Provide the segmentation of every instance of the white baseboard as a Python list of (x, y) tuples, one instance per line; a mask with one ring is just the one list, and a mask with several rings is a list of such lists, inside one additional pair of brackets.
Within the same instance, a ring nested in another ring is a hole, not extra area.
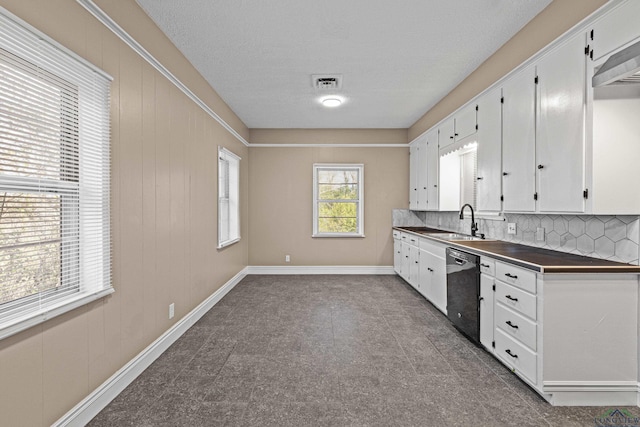
[(321, 274), (332, 275), (394, 275), (395, 273), (393, 266), (248, 266), (248, 274), (281, 275), (317, 275)]
[(130, 384), (181, 336), (247, 275), (246, 267), (237, 274), (195, 308), (136, 356), (62, 417), (53, 424), (53, 426), (84, 426), (112, 401), (120, 393)]
[(599, 381), (544, 381), (543, 392), (551, 394), (550, 403), (555, 406), (636, 406), (638, 403), (638, 395), (639, 385), (637, 381), (613, 381), (609, 382)]

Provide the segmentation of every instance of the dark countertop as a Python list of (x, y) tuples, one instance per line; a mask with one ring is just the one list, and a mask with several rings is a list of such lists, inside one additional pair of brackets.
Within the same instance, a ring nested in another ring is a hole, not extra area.
[(421, 235), (457, 248), (507, 262), (536, 271), (546, 273), (640, 273), (640, 266), (611, 261), (556, 251), (497, 240), (455, 241), (447, 241), (428, 234), (433, 233), (446, 233), (450, 231), (421, 227), (392, 227), (395, 229)]

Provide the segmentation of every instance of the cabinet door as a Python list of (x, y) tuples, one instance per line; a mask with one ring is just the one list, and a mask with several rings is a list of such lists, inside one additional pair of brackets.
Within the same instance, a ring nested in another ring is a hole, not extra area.
[(446, 307), (447, 303), (446, 267), (445, 259), (437, 257), (431, 253), (427, 253), (426, 261), (428, 265), (433, 271), (430, 271), (431, 275), (431, 279), (429, 291), (429, 298), (432, 303), (445, 314), (447, 313)]
[(584, 190), (584, 143), (585, 73), (586, 57), (584, 53), (585, 39), (584, 34), (578, 34), (540, 59), (537, 65), (538, 85), (538, 122), (536, 144), (536, 151), (538, 182), (538, 210), (548, 212), (583, 212), (585, 207)]
[(455, 130), (454, 134), (455, 140), (460, 140), (474, 134), (477, 130), (477, 104), (470, 104), (464, 108), (458, 113), (455, 116)]
[(640, 2), (636, 1), (629, 1), (609, 13), (594, 23), (593, 28), (593, 39), (591, 39), (591, 31), (589, 31), (589, 42), (592, 46), (593, 52), (593, 59), (596, 60), (610, 53), (628, 43), (640, 37), (640, 26), (638, 26), (638, 18), (640, 15)]
[(426, 299), (431, 299), (431, 289), (432, 273), (432, 269), (429, 265), (429, 261), (428, 257), (430, 252), (420, 249), (420, 254), (419, 275), (418, 279), (419, 283), (419, 291)]
[(400, 274), (402, 278), (408, 282), (409, 281), (410, 253), (410, 246), (407, 242), (402, 242), (401, 245), (402, 249)]
[(419, 247), (411, 246), (409, 250), (410, 254), (409, 279), (409, 283), (415, 288), (419, 291), (419, 283), (420, 285), (419, 278), (420, 252)]
[(485, 274), (481, 274), (480, 285), (480, 300), (479, 304), (480, 310), (480, 343), (491, 352), (493, 352), (492, 342), (494, 341), (494, 290), (493, 292), (494, 281), (493, 277)]
[(454, 129), (454, 118), (452, 117), (443, 122), (439, 127), (439, 141), (440, 149), (454, 143), (455, 142)]
[(410, 178), (409, 180), (410, 186), (409, 209), (414, 210), (418, 210), (418, 193), (417, 189), (418, 173), (418, 146), (415, 142), (414, 144), (410, 146), (410, 166), (409, 168)]
[(394, 271), (399, 275), (401, 275), (402, 255), (402, 244), (400, 239), (394, 239)]
[(498, 88), (483, 96), (478, 102), (478, 128), (477, 169), (477, 211), (500, 211), (502, 206), (500, 198), (502, 194), (502, 114), (501, 89)]
[(427, 150), (427, 138), (423, 137), (418, 143), (417, 161), (416, 167), (418, 168), (417, 181), (417, 206), (418, 210), (426, 210), (428, 207), (428, 173)]
[(438, 135), (436, 130), (435, 130), (427, 134), (427, 148), (426, 152), (427, 162), (427, 210), (439, 210), (439, 205), (438, 179), (439, 175), (439, 158)]
[(535, 68), (530, 66), (508, 80), (503, 86), (503, 161), (503, 193), (504, 197), (503, 210), (508, 211), (531, 212), (535, 210), (535, 94)]

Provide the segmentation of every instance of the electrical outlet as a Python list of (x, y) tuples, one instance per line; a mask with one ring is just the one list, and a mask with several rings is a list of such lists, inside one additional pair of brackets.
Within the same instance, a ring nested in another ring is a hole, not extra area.
[(285, 255), (285, 262), (288, 262), (286, 263), (290, 262), (290, 255)]
[(545, 229), (541, 227), (538, 227), (536, 231), (536, 241), (545, 241)]
[(516, 223), (508, 223), (507, 232), (509, 234), (516, 234)]
[(173, 303), (172, 302), (169, 306), (169, 319), (172, 319), (174, 317), (175, 313), (175, 304)]

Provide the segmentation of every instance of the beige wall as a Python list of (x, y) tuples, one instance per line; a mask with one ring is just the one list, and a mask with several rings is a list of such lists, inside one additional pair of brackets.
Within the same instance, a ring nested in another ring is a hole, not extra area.
[(555, 0), (495, 53), (482, 64), (468, 77), (413, 125), (409, 130), (408, 137), (410, 141), (414, 139), (505, 75), (568, 30), (606, 3), (608, 0)]
[[(0, 424), (10, 426), (49, 425), (69, 410), (186, 314), (248, 264), (248, 241), (246, 234), (241, 242), (221, 251), (216, 251), (217, 215), (217, 144), (224, 145), (241, 156), (242, 229), (248, 229), (248, 149), (233, 137), (73, 0), (0, 0), (1, 5), (113, 76), (112, 99), (112, 174), (113, 272), (114, 294), (25, 331), (0, 342)], [(116, 18), (141, 41), (153, 41), (149, 50), (167, 60), (173, 72), (192, 86), (193, 91), (246, 136), (249, 132), (159, 32), (132, 0), (99, 1), (109, 11), (118, 12)], [(174, 319), (168, 320), (168, 305), (173, 302), (177, 311)]]
[[(274, 265), (335, 265), (388, 266), (393, 264), (393, 243), (391, 231), (393, 208), (408, 208), (408, 183), (409, 150), (406, 145), (397, 148), (357, 147), (338, 147), (250, 148), (249, 197), (251, 212), (249, 220), (249, 264), (256, 266)], [(365, 238), (312, 238), (312, 167), (313, 163), (364, 163), (364, 212)], [(317, 132), (313, 130), (303, 131), (293, 129), (289, 138), (286, 131), (278, 131), (280, 141), (319, 141)], [(292, 261), (288, 264), (283, 261), (288, 253)], [(353, 141), (362, 140), (361, 136), (353, 134)], [(336, 131), (336, 138), (340, 138), (341, 131)], [(332, 131), (322, 131), (325, 136)]]
[(250, 140), (251, 144), (405, 144), (408, 142), (407, 135), (408, 129), (250, 129)]

